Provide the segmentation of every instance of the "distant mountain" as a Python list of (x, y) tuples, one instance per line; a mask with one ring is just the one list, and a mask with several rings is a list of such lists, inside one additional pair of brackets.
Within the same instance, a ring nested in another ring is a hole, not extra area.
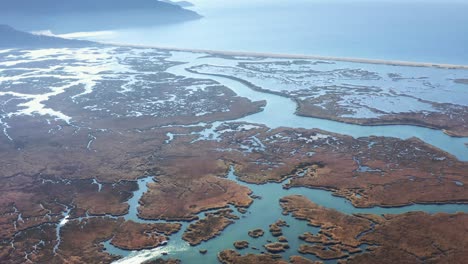
[(177, 5), (183, 7), (190, 7), (194, 6), (194, 4), (190, 2), (186, 1), (179, 1), (163, 0), (159, 0), (162, 2), (173, 4), (173, 5)]
[(77, 0), (73, 1), (65, 0), (0, 0), (0, 24), (8, 24), (20, 29), (29, 31), (50, 29), (55, 33), (64, 33), (80, 31), (93, 31), (140, 26), (151, 26), (165, 24), (182, 22), (201, 18), (195, 11), (187, 10), (176, 4), (153, 0)]
[(65, 39), (51, 36), (37, 35), (17, 30), (7, 25), (0, 25), (0, 48), (46, 48), (69, 47), (81, 47), (93, 45), (96, 45), (96, 43), (85, 41)]
[(42, 0), (38, 1), (30, 0), (2, 0), (0, 3), (0, 9), (3, 12), (11, 12), (35, 14), (41, 13), (44, 14), (54, 14), (66, 12), (72, 13), (77, 12), (117, 11), (120, 10), (126, 11), (146, 9), (161, 12), (167, 12), (194, 18), (200, 17), (195, 13), (162, 1), (152, 0), (79, 0), (75, 1), (53, 0)]

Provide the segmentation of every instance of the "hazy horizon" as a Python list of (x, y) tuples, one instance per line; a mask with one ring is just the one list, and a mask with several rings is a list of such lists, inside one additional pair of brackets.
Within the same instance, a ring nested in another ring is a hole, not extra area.
[(205, 16), (201, 19), (177, 24), (112, 30), (104, 32), (65, 34), (64, 37), (80, 37), (92, 40), (119, 43), (148, 45), (170, 47), (259, 52), (284, 53), (346, 57), (433, 62), (441, 63), (468, 64), (468, 54), (464, 52), (468, 39), (468, 28), (463, 26), (468, 24), (468, 3), (453, 0), (449, 3), (441, 1), (403, 1), (399, 0), (369, 1), (334, 0), (330, 1), (316, 0), (300, 0), (292, 2), (259, 0), (253, 1), (242, 0), (233, 2), (222, 2), (210, 0), (193, 1), (196, 6), (189, 8)]

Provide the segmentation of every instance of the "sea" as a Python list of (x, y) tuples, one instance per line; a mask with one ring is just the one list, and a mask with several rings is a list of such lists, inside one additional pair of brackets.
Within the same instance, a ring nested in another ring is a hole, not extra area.
[(172, 25), (150, 25), (146, 27), (119, 29), (100, 32), (83, 32), (66, 35), (70, 36), (108, 42), (155, 46), (202, 49), (257, 52), (314, 55), (379, 59), (458, 64), (468, 64), (468, 0), (405, 0), (294, 0), (290, 1), (278, 0), (242, 0), (230, 1), (208, 0), (194, 0), (192, 9), (205, 16), (201, 19)]

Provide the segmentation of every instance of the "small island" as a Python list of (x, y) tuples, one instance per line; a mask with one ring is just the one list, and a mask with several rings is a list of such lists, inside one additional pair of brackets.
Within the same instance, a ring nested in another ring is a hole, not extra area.
[(256, 238), (260, 237), (264, 235), (264, 231), (261, 229), (253, 229), (255, 230), (250, 230), (248, 233), (249, 236), (253, 238)]
[(235, 243), (233, 244), (236, 249), (241, 250), (249, 247), (249, 242), (247, 241), (235, 241), (237, 242), (233, 242)]
[(276, 254), (277, 253), (281, 253), (289, 249), (289, 245), (288, 243), (274, 242), (276, 243), (271, 243), (264, 245), (264, 248), (270, 253)]

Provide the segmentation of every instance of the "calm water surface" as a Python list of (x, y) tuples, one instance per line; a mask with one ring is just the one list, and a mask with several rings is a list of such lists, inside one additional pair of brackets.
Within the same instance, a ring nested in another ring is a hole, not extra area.
[(355, 1), (343, 0), (297, 0), (293, 1), (275, 0), (243, 0), (233, 1), (195, 0), (196, 5), (195, 10), (204, 16), (204, 19), (173, 25), (115, 30), (112, 34), (94, 36), (92, 39), (123, 43), (189, 48), (283, 53), (403, 60), (461, 64), (468, 64), (468, 15), (468, 1), (449, 0), (445, 1), (411, 1), (389, 0), (372, 1), (366, 0)]

